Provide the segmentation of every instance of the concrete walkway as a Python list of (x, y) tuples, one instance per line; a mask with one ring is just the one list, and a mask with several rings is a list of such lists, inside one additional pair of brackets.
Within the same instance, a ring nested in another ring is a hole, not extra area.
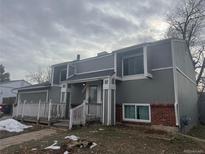
[(2, 139), (0, 139), (0, 150), (1, 150), (10, 146), (13, 145), (22, 144), (20, 143), (26, 142), (32, 140), (37, 140), (42, 138), (46, 136), (52, 135), (52, 134), (56, 133), (56, 130), (52, 129), (43, 129), (43, 130), (31, 132), (27, 133), (14, 136)]

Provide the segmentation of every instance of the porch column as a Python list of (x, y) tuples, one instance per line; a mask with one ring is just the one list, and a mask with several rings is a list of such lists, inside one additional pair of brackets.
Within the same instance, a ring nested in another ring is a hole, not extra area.
[(112, 77), (110, 77), (103, 80), (103, 124), (106, 125), (115, 125), (115, 89), (116, 91), (115, 79)]

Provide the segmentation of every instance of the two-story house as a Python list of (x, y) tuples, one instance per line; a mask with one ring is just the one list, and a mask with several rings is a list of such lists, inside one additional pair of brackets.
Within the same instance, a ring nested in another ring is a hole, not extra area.
[[(195, 74), (191, 59), (185, 41), (176, 39), (167, 39), (154, 42), (146, 43), (141, 44), (117, 50), (110, 53), (104, 52), (99, 53), (96, 57), (89, 58), (81, 60), (79, 54), (76, 60), (58, 64), (52, 66), (52, 79), (51, 83), (44, 85), (40, 85), (19, 89), (19, 103), (33, 99), (37, 102), (40, 100), (46, 103), (53, 102), (60, 104), (59, 111), (63, 110), (64, 117), (71, 118), (70, 110), (81, 104), (86, 102), (85, 115), (93, 115), (105, 125), (115, 125), (117, 122), (122, 123), (135, 123), (155, 125), (160, 125), (176, 127), (182, 127), (187, 124), (190, 128), (198, 122), (197, 97), (197, 91), (195, 79)], [(23, 110), (19, 107), (19, 112)]]

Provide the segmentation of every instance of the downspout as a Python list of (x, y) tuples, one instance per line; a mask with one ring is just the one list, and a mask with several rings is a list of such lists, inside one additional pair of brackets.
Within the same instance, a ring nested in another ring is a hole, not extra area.
[(176, 75), (177, 71), (175, 57), (174, 50), (173, 45), (174, 47), (173, 40), (171, 40), (171, 47), (172, 59), (173, 71), (174, 87), (174, 95), (175, 101), (174, 106), (175, 112), (176, 126), (178, 126), (180, 128), (179, 108), (178, 95), (178, 88), (177, 77), (177, 73)]

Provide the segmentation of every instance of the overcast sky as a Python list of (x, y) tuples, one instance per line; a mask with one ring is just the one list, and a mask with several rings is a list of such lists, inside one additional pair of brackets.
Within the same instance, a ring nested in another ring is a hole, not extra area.
[(173, 4), (173, 0), (169, 1), (165, 0), (83, 0), (0, 0), (0, 63), (2, 63), (11, 74), (11, 79), (24, 79), (27, 74), (32, 71), (37, 71), (40, 67), (44, 68), (50, 65), (74, 59), (78, 53), (81, 54), (81, 58), (86, 58), (91, 56), (95, 56), (98, 52), (105, 51), (111, 52), (113, 50), (147, 41), (162, 39), (166, 30), (168, 25), (165, 23), (167, 13), (172, 10), (177, 0)]

